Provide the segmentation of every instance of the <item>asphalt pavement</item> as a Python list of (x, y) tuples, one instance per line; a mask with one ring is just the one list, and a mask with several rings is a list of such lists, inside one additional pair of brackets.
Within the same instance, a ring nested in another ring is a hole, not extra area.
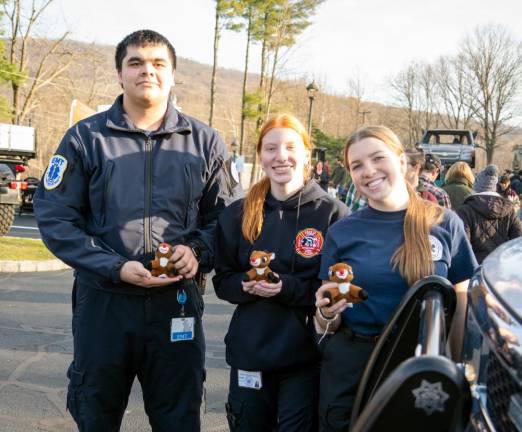
[(32, 212), (25, 212), (20, 215), (16, 214), (15, 219), (10, 231), (7, 234), (7, 236), (14, 237), (32, 238), (39, 239), (40, 235), (34, 215)]
[[(67, 368), (72, 359), (71, 310), (70, 300), (72, 281), (72, 270), (55, 272), (25, 273), (0, 273), (0, 430), (4, 432), (50, 431), (57, 432), (78, 430), (66, 409)], [(223, 339), (234, 307), (216, 298), (210, 283), (205, 298), (204, 324), (207, 342), (206, 363), (207, 370), (206, 401), (202, 408), (202, 431), (207, 432), (228, 431), (224, 409), (228, 385), (228, 367), (225, 361), (225, 350)], [(144, 412), (141, 392), (136, 380), (131, 394), (121, 430), (133, 432), (151, 430)]]

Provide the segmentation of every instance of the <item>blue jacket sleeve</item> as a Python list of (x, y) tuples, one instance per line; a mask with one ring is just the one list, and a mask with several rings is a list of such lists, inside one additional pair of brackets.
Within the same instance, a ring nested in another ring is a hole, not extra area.
[(470, 242), (466, 233), (463, 221), (455, 214), (451, 212), (450, 226), (452, 237), (451, 264), (448, 273), (448, 279), (454, 284), (459, 283), (471, 277), (478, 266), (478, 264), (471, 246)]
[(67, 162), (67, 166), (61, 174), (61, 180), (57, 182), (54, 188), (45, 188), (43, 179), (35, 195), (34, 204), (34, 211), (43, 241), (52, 253), (67, 264), (76, 269), (87, 271), (114, 282), (119, 282), (119, 271), (126, 259), (114, 251), (100, 240), (87, 232), (84, 214), (88, 211), (89, 201), (89, 179), (85, 153), (82, 146), (69, 131), (63, 139), (57, 150), (56, 155), (61, 155)]
[(315, 278), (310, 280), (303, 280), (287, 274), (281, 274), (280, 276), (282, 283), (281, 292), (274, 296), (274, 299), (284, 304), (291, 306), (313, 306), (315, 303), (315, 293), (321, 284), (320, 280)]
[(221, 216), (216, 228), (215, 247), (216, 252), (215, 263), (216, 274), (213, 278), (213, 283), (216, 294), (219, 298), (234, 304), (238, 304), (247, 303), (259, 300), (259, 297), (250, 294), (244, 291), (241, 282), (245, 272), (241, 267), (238, 258), (238, 242), (241, 234), (238, 231), (238, 225), (240, 230), (240, 222), (236, 224), (229, 221), (226, 224), (221, 222), (222, 217), (225, 221), (234, 217), (231, 213), (233, 210), (241, 212), (235, 205), (234, 208), (227, 209)]
[(198, 215), (199, 225), (198, 229), (189, 236), (187, 243), (190, 245), (197, 245), (201, 250), (202, 254), (200, 267), (203, 272), (210, 272), (214, 266), (214, 238), (217, 219), (222, 210), (231, 203), (242, 196), (242, 190), (238, 182), (233, 179), (232, 175), (229, 171), (225, 162), (227, 155), (226, 147), (216, 132), (211, 137), (208, 177), (199, 205), (199, 213)]

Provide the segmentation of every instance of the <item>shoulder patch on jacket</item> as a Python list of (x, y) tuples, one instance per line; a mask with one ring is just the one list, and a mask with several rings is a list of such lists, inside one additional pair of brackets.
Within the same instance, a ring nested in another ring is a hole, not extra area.
[(61, 183), (63, 179), (64, 174), (68, 164), (67, 160), (63, 156), (59, 155), (55, 155), (51, 157), (44, 179), (44, 186), (46, 190), (51, 190), (57, 188)]
[(438, 261), (442, 258), (443, 254), (443, 248), (442, 244), (439, 239), (432, 235), (429, 235), (429, 238), (432, 255), (432, 260), (434, 261)]
[(323, 236), (321, 232), (313, 228), (307, 228), (298, 232), (295, 239), (295, 251), (300, 255), (305, 258), (311, 258), (319, 254), (322, 249), (324, 241)]

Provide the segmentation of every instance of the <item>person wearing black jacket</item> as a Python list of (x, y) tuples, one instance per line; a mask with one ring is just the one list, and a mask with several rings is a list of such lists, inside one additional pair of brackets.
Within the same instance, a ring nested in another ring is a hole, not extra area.
[[(303, 432), (317, 430), (318, 369), (318, 353), (314, 337), (313, 320), (315, 292), (320, 285), (318, 274), (321, 253), (327, 228), (347, 213), (347, 208), (340, 202), (331, 197), (314, 181), (310, 181), (310, 158), (312, 147), (305, 129), (295, 117), (285, 114), (270, 119), (261, 130), (257, 150), (266, 176), (252, 187), (245, 200), (236, 201), (219, 216), (216, 234), (216, 274), (213, 280), (217, 296), (237, 305), (225, 338), (227, 362), (231, 367), (227, 415), (231, 431), (265, 432), (270, 430)], [(249, 258), (253, 250), (264, 250), (276, 255), (270, 263), (271, 270), (280, 278), (279, 283), (244, 281), (245, 272), (250, 269)]]
[(479, 264), (496, 248), (507, 241), (522, 236), (522, 224), (511, 202), (496, 192), (498, 177), (498, 168), (494, 165), (488, 165), (485, 169), (477, 174), (473, 187), (474, 193), (466, 198), (463, 204), (457, 209), (457, 213), (464, 222), (464, 226)]

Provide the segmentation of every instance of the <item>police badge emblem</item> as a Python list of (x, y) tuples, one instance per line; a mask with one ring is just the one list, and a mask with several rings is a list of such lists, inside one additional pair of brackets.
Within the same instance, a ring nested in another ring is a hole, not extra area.
[(60, 185), (63, 179), (64, 174), (68, 164), (67, 160), (61, 155), (55, 155), (51, 157), (46, 173), (44, 177), (44, 186), (46, 190), (50, 190), (54, 189)]
[(442, 389), (442, 382), (431, 383), (423, 379), (420, 386), (412, 391), (415, 401), (415, 407), (423, 410), (428, 416), (437, 411), (444, 412), (445, 410), (444, 404), (449, 397), (449, 394)]

